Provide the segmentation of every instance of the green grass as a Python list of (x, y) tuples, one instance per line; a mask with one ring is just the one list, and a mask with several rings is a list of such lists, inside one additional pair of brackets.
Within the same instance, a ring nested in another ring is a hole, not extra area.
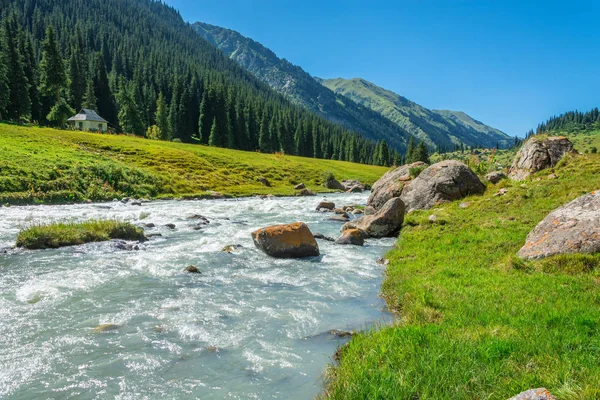
[(81, 223), (64, 222), (36, 225), (27, 228), (19, 232), (16, 243), (17, 247), (22, 247), (30, 249), (38, 249), (57, 248), (66, 246), (79, 245), (84, 243), (106, 241), (112, 239), (137, 240), (144, 241), (145, 237), (143, 230), (129, 223), (115, 220), (92, 220)]
[[(393, 325), (354, 336), (347, 347), (340, 349), (341, 360), (338, 367), (328, 370), (330, 381), (324, 397), (330, 399), (504, 399), (530, 388), (546, 387), (560, 399), (600, 399), (600, 255), (565, 255), (534, 262), (525, 262), (515, 257), (530, 230), (552, 210), (590, 191), (600, 189), (600, 155), (583, 155), (562, 161), (557, 168), (536, 173), (525, 185), (504, 180), (497, 186), (490, 186), (484, 195), (468, 198), (471, 205), (462, 210), (457, 202), (408, 215), (396, 248), (388, 254), (391, 262), (387, 269), (382, 291), (390, 309), (398, 315)], [(509, 190), (505, 196), (493, 197), (500, 186)], [(444, 223), (430, 223), (428, 216), (435, 213)], [(560, 177), (555, 180), (545, 179), (552, 171)]]
[[(245, 196), (255, 194), (294, 195), (293, 185), (301, 182), (314, 191), (324, 191), (322, 179), (323, 171), (330, 171), (339, 179), (357, 179), (372, 185), (388, 168), (344, 162), (231, 150), (198, 145), (156, 141), (122, 135), (109, 135), (0, 124), (0, 203), (20, 204), (74, 202), (90, 199), (97, 201), (125, 197), (200, 197), (209, 195), (210, 190), (233, 196)], [(255, 179), (262, 176), (271, 182), (271, 187), (265, 187)]]

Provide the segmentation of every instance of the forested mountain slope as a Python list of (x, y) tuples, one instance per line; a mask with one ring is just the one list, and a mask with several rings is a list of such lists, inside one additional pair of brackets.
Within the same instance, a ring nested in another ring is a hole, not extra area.
[[(345, 128), (320, 118), (278, 94), (196, 34), (174, 9), (156, 1), (146, 0), (30, 0), (17, 1), (0, 0), (1, 39), (0, 44), (0, 87), (7, 86), (1, 93), (10, 95), (7, 101), (0, 95), (0, 111), (3, 118), (14, 120), (31, 120), (46, 124), (49, 113), (56, 105), (61, 116), (70, 108), (75, 111), (84, 105), (95, 109), (115, 127), (140, 136), (145, 135), (148, 127), (156, 126), (150, 133), (160, 139), (205, 143), (215, 146), (259, 151), (268, 153), (282, 151), (288, 154), (386, 164), (390, 163), (391, 155), (385, 160), (378, 156), (387, 153), (373, 143)], [(69, 79), (58, 79), (56, 95), (47, 95), (45, 80), (49, 66), (42, 61), (54, 42)], [(49, 32), (48, 26), (53, 26), (54, 36)]]
[(322, 85), (300, 67), (292, 64), (287, 60), (278, 58), (272, 51), (259, 43), (235, 31), (204, 23), (197, 22), (192, 25), (200, 35), (220, 49), (228, 56), (277, 91), (287, 96), (294, 102), (303, 106), (329, 120), (361, 133), (365, 137), (376, 140), (384, 139), (389, 145), (403, 152), (408, 141), (408, 135), (406, 131), (370, 109), (333, 92)]
[(435, 145), (442, 146), (449, 149), (461, 143), (468, 146), (475, 146), (494, 147), (497, 143), (502, 147), (506, 147), (511, 144), (511, 139), (504, 133), (475, 120), (463, 112), (440, 110), (430, 110), (399, 95), (360, 78), (350, 79), (339, 78), (322, 80), (322, 84), (337, 93), (347, 97), (379, 113), (400, 126), (411, 134), (423, 140), (430, 146)]

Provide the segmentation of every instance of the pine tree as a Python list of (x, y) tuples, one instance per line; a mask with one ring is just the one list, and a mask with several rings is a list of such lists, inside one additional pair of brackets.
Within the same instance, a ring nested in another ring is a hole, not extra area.
[(38, 122), (42, 119), (41, 108), (41, 100), (38, 88), (38, 72), (35, 58), (32, 44), (30, 40), (28, 40), (24, 47), (23, 53), (25, 57), (25, 72), (29, 85), (29, 97), (31, 105), (30, 110), (31, 121)]
[(168, 111), (166, 103), (163, 95), (161, 91), (157, 100), (155, 118), (156, 122), (159, 132), (159, 138), (162, 140), (170, 140), (168, 124)]
[(211, 93), (210, 90), (206, 90), (203, 92), (202, 99), (200, 105), (200, 113), (198, 125), (199, 125), (199, 131), (198, 133), (201, 143), (208, 144), (211, 128), (212, 130), (212, 124), (214, 121), (214, 117), (211, 111), (210, 97)]
[(87, 109), (96, 110), (98, 109), (97, 104), (94, 87), (93, 80), (89, 79), (86, 86), (86, 91), (83, 100), (82, 107)]
[(379, 151), (380, 153), (379, 157), (380, 161), (380, 165), (385, 166), (389, 166), (390, 157), (389, 150), (388, 146), (385, 140), (382, 140)]
[(55, 123), (58, 127), (64, 128), (66, 120), (75, 113), (75, 112), (61, 96), (58, 101), (51, 109), (46, 118), (50, 121)]
[(8, 80), (6, 60), (3, 45), (0, 41), (0, 120), (3, 120), (8, 104), (10, 100), (10, 89)]
[(20, 121), (22, 117), (30, 113), (29, 83), (26, 76), (24, 66), (24, 55), (20, 52), (19, 39), (21, 36), (16, 22), (13, 16), (4, 20), (4, 38), (5, 42), (4, 46), (6, 54), (7, 72), (9, 88), (9, 102), (7, 106), (7, 111), (8, 117), (18, 122)]
[(73, 49), (69, 63), (69, 76), (70, 80), (69, 93), (69, 104), (75, 109), (79, 109), (81, 108), (86, 91), (87, 82), (85, 74), (81, 67), (79, 54)]
[(68, 78), (65, 70), (64, 63), (57, 44), (52, 26), (47, 27), (45, 40), (43, 44), (43, 53), (40, 65), (40, 89), (43, 95), (49, 97), (53, 98), (56, 104), (61, 103), (61, 96), (62, 92), (67, 86), (68, 82)]
[(416, 160), (415, 154), (416, 148), (414, 136), (411, 136), (408, 145), (405, 157), (405, 163), (408, 164), (415, 162)]
[(426, 163), (430, 163), (428, 150), (423, 140), (421, 140), (415, 152), (415, 158), (413, 162), (420, 161)]
[(273, 149), (271, 140), (270, 129), (270, 125), (267, 114), (266, 112), (263, 112), (259, 135), (258, 144), (260, 151), (264, 153), (269, 153), (273, 152)]
[(221, 133), (218, 126), (216, 116), (213, 120), (209, 137), (209, 146), (220, 147), (221, 147), (222, 140)]
[(105, 118), (110, 124), (116, 124), (118, 119), (117, 111), (112, 91), (110, 86), (106, 69), (103, 57), (101, 53), (97, 53), (94, 60), (94, 67), (93, 80), (95, 99), (96, 97), (97, 110), (101, 116)]
[(122, 84), (118, 97), (119, 103), (121, 107), (118, 114), (119, 124), (125, 133), (132, 133), (139, 136), (144, 136), (145, 130), (139, 115), (138, 108), (133, 99), (132, 89), (131, 85)]

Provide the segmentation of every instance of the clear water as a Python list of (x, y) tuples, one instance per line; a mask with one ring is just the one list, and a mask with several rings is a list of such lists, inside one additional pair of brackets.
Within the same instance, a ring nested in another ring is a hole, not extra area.
[[(393, 245), (393, 239), (368, 240), (366, 247), (338, 246), (319, 240), (322, 257), (302, 260), (271, 259), (254, 247), (250, 234), (255, 229), (277, 223), (305, 221), (313, 231), (336, 237), (341, 224), (313, 210), (321, 197), (155, 202), (137, 206), (116, 203), (61, 206), (0, 207), (0, 250), (13, 245), (18, 230), (28, 224), (62, 219), (121, 218), (138, 224), (153, 223), (158, 227), (145, 231), (164, 235), (141, 245), (140, 251), (119, 249), (111, 242), (39, 251), (11, 250), (0, 256), (0, 398), (21, 399), (46, 398), (58, 399), (143, 398), (262, 399), (311, 399), (322, 390), (322, 375), (337, 347), (345, 341), (328, 333), (331, 329), (346, 330), (362, 329), (387, 318), (384, 302), (378, 296), (384, 268), (375, 261)], [(339, 205), (366, 202), (366, 194), (328, 196)], [(203, 214), (212, 222), (200, 231), (192, 230), (191, 214)], [(96, 334), (93, 328), (106, 323), (119, 325), (118, 329)], [(222, 253), (222, 247), (236, 243), (244, 246), (235, 254)], [(182, 273), (189, 264), (199, 267), (201, 274)], [(176, 231), (162, 226), (174, 222)]]

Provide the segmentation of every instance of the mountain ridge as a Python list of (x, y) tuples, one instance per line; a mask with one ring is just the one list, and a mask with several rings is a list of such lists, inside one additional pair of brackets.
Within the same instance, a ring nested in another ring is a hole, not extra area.
[[(201, 36), (271, 87), (301, 105), (332, 121), (359, 132), (370, 139), (384, 139), (394, 147), (403, 150), (411, 135), (426, 142), (430, 148), (442, 147), (451, 148), (461, 143), (470, 146), (485, 146), (508, 145), (511, 140), (505, 133), (486, 125), (462, 112), (452, 112), (445, 110), (430, 110), (400, 95), (376, 85), (362, 78), (346, 79), (323, 79), (312, 76), (301, 68), (282, 58), (260, 43), (233, 30), (200, 22), (191, 24)], [(366, 96), (352, 95), (342, 88), (330, 86), (332, 81), (356, 82), (373, 94)], [(326, 91), (319, 89), (318, 85), (330, 90)], [(391, 109), (395, 112), (386, 113), (386, 109)], [(392, 130), (390, 123), (398, 128)]]

